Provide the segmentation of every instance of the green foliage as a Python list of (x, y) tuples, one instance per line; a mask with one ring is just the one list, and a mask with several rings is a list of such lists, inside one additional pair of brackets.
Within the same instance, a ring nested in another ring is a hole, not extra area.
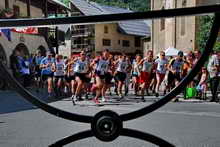
[[(96, 3), (112, 6), (116, 6), (122, 8), (128, 9), (129, 8), (131, 10), (135, 11), (139, 11), (141, 12), (150, 10), (150, 0), (91, 0), (89, 1), (98, 2)], [(67, 5), (68, 7), (68, 3), (71, 1), (69, 0), (58, 0), (60, 1)]]
[(110, 6), (114, 6), (122, 8), (129, 9), (135, 11), (141, 11), (139, 12), (148, 11), (150, 8), (150, 0), (92, 0), (90, 1), (96, 2), (100, 4), (108, 5)]
[[(200, 50), (203, 51), (205, 47), (207, 41), (210, 34), (210, 32), (214, 18), (214, 16), (213, 15), (210, 15), (206, 16), (199, 16), (199, 26), (200, 26), (198, 31), (197, 34), (197, 42)], [(214, 47), (214, 50), (218, 51), (216, 50), (220, 51), (220, 42), (218, 41), (217, 41)]]
[(58, 0), (60, 1), (64, 3), (64, 4), (68, 6), (70, 0)]
[(197, 41), (199, 49), (199, 50), (203, 51), (204, 49), (209, 36), (211, 28), (213, 21), (213, 15), (208, 15), (206, 16), (199, 16), (198, 18), (199, 24), (199, 28), (197, 32)]
[(214, 49), (214, 50), (219, 51), (220, 51), (220, 42), (216, 42)]

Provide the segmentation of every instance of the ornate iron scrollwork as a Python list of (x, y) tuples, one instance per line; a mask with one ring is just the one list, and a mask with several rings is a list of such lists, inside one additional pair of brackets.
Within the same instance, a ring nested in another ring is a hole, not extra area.
[(79, 122), (87, 123), (91, 123), (91, 129), (71, 136), (63, 139), (49, 146), (63, 146), (72, 142), (82, 139), (94, 136), (99, 139), (103, 141), (112, 141), (121, 135), (136, 138), (150, 142), (159, 146), (175, 146), (170, 143), (160, 138), (153, 135), (134, 130), (123, 128), (123, 122), (126, 121), (138, 118), (154, 111), (167, 103), (171, 100), (178, 94), (181, 92), (182, 88), (186, 86), (194, 77), (198, 72), (208, 58), (208, 56), (212, 51), (214, 45), (219, 31), (220, 25), (220, 14), (218, 13), (220, 10), (220, 5), (213, 5), (211, 6), (206, 6), (187, 8), (175, 9), (156, 11), (145, 12), (129, 13), (122, 14), (100, 15), (94, 16), (61, 18), (43, 19), (22, 19), (0, 20), (0, 27), (10, 27), (33, 26), (46, 26), (50, 25), (71, 24), (84, 24), (93, 23), (108, 22), (125, 20), (144, 19), (158, 18), (191, 15), (203, 14), (210, 13), (215, 13), (215, 19), (212, 27), (211, 32), (204, 51), (201, 57), (194, 68), (191, 71), (181, 82), (178, 86), (160, 100), (154, 103), (139, 110), (126, 114), (118, 115), (117, 113), (107, 110), (100, 112), (94, 116), (89, 116), (76, 114), (64, 111), (48, 105), (40, 100), (34, 96), (17, 82), (10, 73), (6, 66), (0, 60), (0, 69), (3, 73), (10, 84), (14, 87), (16, 91), (32, 104), (53, 115), (66, 119)]

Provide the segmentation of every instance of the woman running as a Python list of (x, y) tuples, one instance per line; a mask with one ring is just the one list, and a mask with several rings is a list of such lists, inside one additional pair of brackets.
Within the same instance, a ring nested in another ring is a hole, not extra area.
[(110, 51), (106, 50), (104, 52), (103, 50), (102, 56), (99, 58), (95, 59), (91, 65), (91, 66), (95, 65), (95, 76), (96, 84), (94, 89), (93, 87), (93, 90), (96, 89), (96, 95), (94, 99), (92, 100), (96, 103), (99, 104), (100, 102), (99, 103), (99, 98), (101, 95), (102, 90), (105, 85), (105, 78), (107, 77), (105, 77), (109, 67), (109, 52)]
[(122, 99), (123, 98), (122, 89), (123, 86), (126, 78), (126, 74), (128, 66), (128, 62), (126, 61), (126, 57), (127, 56), (124, 55), (120, 56), (118, 62), (117, 60), (115, 64), (117, 68), (116, 69), (115, 78), (117, 81), (117, 88), (120, 99)]
[(159, 89), (161, 84), (164, 79), (166, 73), (168, 61), (165, 56), (165, 52), (163, 51), (160, 52), (160, 56), (159, 58), (155, 60), (156, 65), (157, 63), (156, 74), (157, 83), (156, 86), (156, 94), (155, 94), (157, 98), (159, 95)]
[(54, 87), (55, 95), (57, 96), (61, 96), (62, 94), (62, 89), (64, 77), (64, 69), (65, 65), (62, 59), (62, 56), (60, 55), (56, 55), (55, 57), (55, 61), (52, 65), (52, 70), (54, 73), (55, 81), (54, 79), (55, 83), (54, 81), (55, 85)]
[(142, 62), (141, 61), (141, 57), (140, 55), (136, 55), (135, 61), (133, 62), (132, 69), (132, 78), (133, 84), (135, 95), (138, 95), (139, 87), (140, 79), (140, 75), (141, 73), (140, 72), (142, 68), (142, 65), (138, 63)]

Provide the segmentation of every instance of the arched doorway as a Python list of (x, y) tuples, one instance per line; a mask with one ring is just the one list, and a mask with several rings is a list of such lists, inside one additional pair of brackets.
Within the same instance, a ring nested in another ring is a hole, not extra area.
[(37, 50), (40, 51), (43, 56), (46, 56), (46, 48), (43, 46), (39, 46)]
[(4, 61), (2, 62), (7, 65), (7, 59), (6, 54), (4, 50), (4, 49), (0, 43), (0, 60)]
[[(6, 54), (4, 50), (4, 49), (0, 43), (0, 62), (1, 60), (3, 64), (7, 65), (7, 59)], [(3, 74), (0, 74), (0, 85), (0, 89), (4, 89), (6, 87), (6, 83), (3, 76), (1, 76)]]
[(22, 43), (19, 43), (15, 48), (14, 50), (17, 50), (21, 52), (21, 56), (22, 55), (24, 56), (29, 55), (29, 53), (28, 49), (26, 45)]

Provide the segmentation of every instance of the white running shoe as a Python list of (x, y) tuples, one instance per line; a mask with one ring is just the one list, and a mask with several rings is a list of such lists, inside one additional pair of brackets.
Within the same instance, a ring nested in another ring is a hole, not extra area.
[(75, 95), (73, 95), (72, 94), (71, 99), (73, 103), (74, 106), (76, 101), (75, 100)]
[(106, 102), (106, 100), (104, 96), (102, 96), (102, 102)]

